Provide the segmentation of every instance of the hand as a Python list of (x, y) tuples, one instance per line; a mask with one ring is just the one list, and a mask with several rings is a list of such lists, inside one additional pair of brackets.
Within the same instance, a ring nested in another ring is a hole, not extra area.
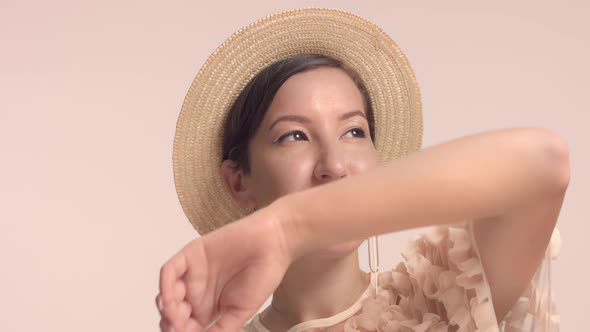
[(276, 218), (266, 209), (261, 209), (250, 215), (229, 224), (190, 242), (162, 266), (160, 273), (160, 293), (155, 301), (161, 300), (161, 319), (160, 326), (163, 331), (187, 332), (200, 331), (210, 324), (221, 313), (221, 317), (207, 330), (214, 332), (236, 332), (254, 315), (278, 286), (293, 259), (285, 242), (285, 235)]

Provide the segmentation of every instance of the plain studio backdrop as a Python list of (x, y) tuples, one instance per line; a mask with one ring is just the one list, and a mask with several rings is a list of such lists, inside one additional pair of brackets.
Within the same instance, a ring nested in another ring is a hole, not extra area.
[[(399, 44), (415, 71), (423, 97), (425, 147), (468, 134), (507, 127), (545, 127), (566, 138), (570, 150), (571, 180), (558, 222), (563, 242), (561, 256), (554, 265), (554, 285), (563, 331), (574, 331), (587, 324), (585, 309), (590, 280), (588, 205), (590, 157), (588, 153), (590, 50), (590, 6), (583, 1), (430, 1), (211, 1), (30, 1), (0, 0), (0, 149), (2, 157), (0, 177), (0, 262), (0, 331), (158, 331), (159, 316), (153, 301), (158, 291), (159, 269), (164, 262), (197, 235), (183, 213), (174, 189), (172, 167), (172, 144), (177, 118), (186, 92), (205, 59), (233, 32), (259, 18), (277, 11), (310, 5), (343, 9), (361, 15), (382, 27)], [(391, 268), (402, 259), (399, 253), (413, 230), (379, 237), (382, 268)], [(366, 241), (360, 248), (363, 268), (367, 269)]]

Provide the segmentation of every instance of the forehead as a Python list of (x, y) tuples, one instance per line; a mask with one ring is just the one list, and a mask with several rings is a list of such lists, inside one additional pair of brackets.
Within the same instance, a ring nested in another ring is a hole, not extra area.
[(276, 93), (268, 110), (269, 114), (298, 113), (307, 113), (315, 111), (346, 111), (354, 108), (358, 109), (362, 109), (363, 102), (361, 93), (352, 79), (346, 72), (339, 68), (329, 67), (322, 67), (295, 74), (285, 81)]

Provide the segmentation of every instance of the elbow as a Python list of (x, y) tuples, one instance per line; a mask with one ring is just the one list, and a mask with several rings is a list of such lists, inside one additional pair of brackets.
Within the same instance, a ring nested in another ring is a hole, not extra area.
[(535, 140), (541, 152), (543, 161), (548, 167), (550, 180), (553, 189), (557, 190), (561, 193), (565, 192), (569, 184), (570, 176), (569, 147), (565, 139), (553, 131), (544, 128), (540, 128), (535, 135)]

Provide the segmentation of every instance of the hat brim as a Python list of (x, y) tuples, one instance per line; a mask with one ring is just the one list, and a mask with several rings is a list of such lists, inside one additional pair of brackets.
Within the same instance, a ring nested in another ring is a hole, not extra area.
[(277, 61), (302, 53), (314, 53), (327, 55), (345, 63), (357, 72), (365, 85), (373, 107), (375, 123), (375, 144), (380, 162), (391, 160), (420, 149), (422, 142), (423, 121), (420, 91), (413, 71), (404, 54), (392, 39), (377, 25), (357, 15), (336, 9), (307, 7), (280, 12), (262, 18), (237, 31), (220, 45), (206, 61), (195, 78), (186, 96), (177, 123), (173, 151), (174, 182), (183, 211), (199, 234), (203, 235), (249, 213), (234, 202), (226, 188), (220, 169), (222, 158), (221, 152), (222, 132), (227, 114), (239, 94), (249, 81), (263, 68)]

